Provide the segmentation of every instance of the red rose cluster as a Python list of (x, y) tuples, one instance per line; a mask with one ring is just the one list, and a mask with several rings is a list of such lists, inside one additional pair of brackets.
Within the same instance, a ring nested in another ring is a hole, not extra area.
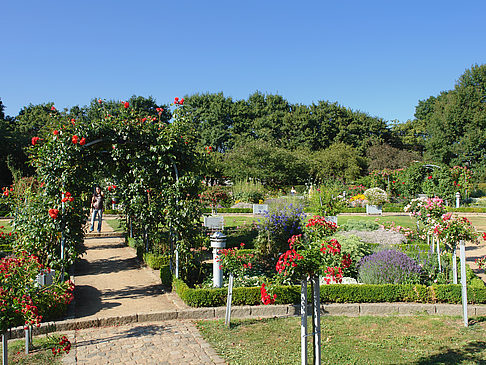
[(184, 98), (179, 99), (178, 97), (175, 97), (174, 102), (174, 104), (179, 105), (183, 105), (184, 103)]

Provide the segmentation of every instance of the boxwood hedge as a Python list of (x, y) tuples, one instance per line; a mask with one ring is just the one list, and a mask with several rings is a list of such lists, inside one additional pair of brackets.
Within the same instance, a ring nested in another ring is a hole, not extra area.
[[(429, 286), (408, 284), (404, 285), (387, 284), (383, 285), (341, 285), (324, 285), (320, 287), (321, 303), (363, 303), (386, 302), (409, 302), (432, 303), (461, 303), (461, 285), (439, 285)], [(182, 280), (173, 278), (173, 288), (186, 304), (193, 307), (213, 307), (226, 305), (227, 288), (201, 289), (190, 288)], [(242, 287), (233, 289), (233, 305), (261, 305), (260, 287)], [(277, 296), (276, 304), (297, 304), (300, 300), (300, 286), (276, 286), (274, 292)], [(486, 288), (468, 287), (468, 302), (474, 304), (486, 303)]]

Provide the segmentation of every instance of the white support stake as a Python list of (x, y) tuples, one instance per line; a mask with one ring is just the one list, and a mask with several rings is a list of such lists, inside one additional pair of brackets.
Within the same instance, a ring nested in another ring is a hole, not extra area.
[(314, 354), (314, 365), (321, 365), (321, 336), (320, 313), (320, 296), (319, 275), (312, 276), (312, 291), (313, 299), (312, 297), (313, 305), (313, 332)]
[(26, 327), (25, 330), (25, 354), (29, 354), (30, 340), (30, 336), (29, 331), (30, 333), (30, 327)]
[(175, 277), (178, 278), (179, 278), (179, 258), (178, 245), (176, 245), (175, 256)]
[(440, 273), (442, 271), (441, 268), (441, 267), (440, 250), (439, 239), (436, 240), (437, 244), (437, 249), (438, 263)]
[(307, 365), (307, 280), (305, 277), (301, 282), (301, 300), (300, 304), (301, 308), (300, 307), (301, 315), (301, 365)]
[(468, 323), (467, 302), (467, 297), (466, 274), (466, 264), (465, 247), (465, 243), (462, 239), (460, 242), (460, 255), (461, 275), (462, 295), (463, 315), (464, 323), (465, 327), (468, 327)]
[(225, 320), (225, 325), (229, 327), (230, 327), (231, 315), (232, 294), (233, 288), (233, 282), (234, 278), (232, 273), (230, 273), (229, 276), (229, 281), (227, 298), (227, 302)]
[(457, 277), (458, 279), (457, 270), (457, 261), (456, 246), (453, 247), (452, 260), (453, 280), (453, 284), (457, 284)]
[(9, 333), (5, 332), (3, 333), (2, 334), (2, 364), (4, 365), (8, 365), (8, 334)]

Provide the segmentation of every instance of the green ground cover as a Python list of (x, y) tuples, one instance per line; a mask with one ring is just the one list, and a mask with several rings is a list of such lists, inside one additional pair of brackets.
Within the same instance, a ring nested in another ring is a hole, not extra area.
[[(325, 317), (321, 318), (322, 332), (322, 364), (486, 364), (486, 317), (478, 318), (470, 321), (470, 327), (464, 328), (459, 317), (419, 316), (406, 317)], [(224, 321), (200, 321), (196, 323), (203, 336), (229, 364), (300, 364), (300, 317), (287, 318), (234, 320), (230, 329), (224, 326)], [(312, 347), (309, 344), (310, 357)]]
[(124, 232), (124, 229), (123, 224), (121, 220), (116, 218), (114, 219), (106, 219), (106, 223), (116, 232)]
[(13, 340), (9, 341), (8, 348), (9, 364), (36, 365), (43, 365), (48, 364), (53, 365), (62, 364), (62, 355), (53, 356), (51, 348), (59, 342), (60, 336), (57, 335), (48, 337), (44, 336), (37, 336), (33, 337), (33, 346), (31, 349), (29, 354), (25, 354), (25, 340)]
[(0, 229), (0, 231), (7, 232), (11, 232), (12, 230), (12, 228), (10, 224), (10, 220), (0, 220), (0, 227), (2, 226), (4, 227)]

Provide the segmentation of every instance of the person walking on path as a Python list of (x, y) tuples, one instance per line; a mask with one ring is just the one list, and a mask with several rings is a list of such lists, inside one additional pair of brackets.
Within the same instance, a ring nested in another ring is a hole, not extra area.
[(94, 227), (94, 223), (97, 217), (99, 218), (97, 230), (99, 234), (101, 232), (102, 222), (103, 209), (104, 199), (104, 195), (102, 191), (100, 186), (96, 186), (95, 191), (92, 197), (91, 204), (92, 211), (91, 224), (89, 231), (93, 233)]

